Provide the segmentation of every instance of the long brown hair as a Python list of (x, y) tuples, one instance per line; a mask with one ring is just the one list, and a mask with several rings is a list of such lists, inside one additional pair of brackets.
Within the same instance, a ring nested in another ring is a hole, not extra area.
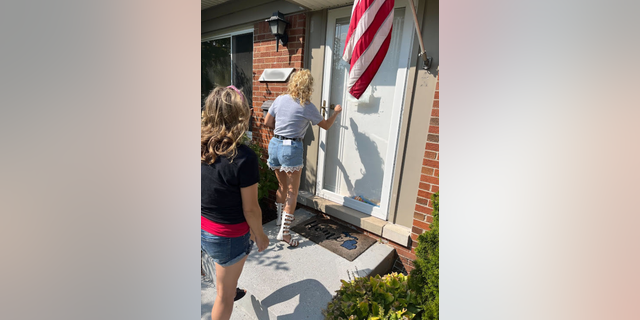
[(241, 93), (234, 88), (216, 87), (209, 95), (206, 99), (201, 121), (201, 163), (212, 164), (218, 156), (227, 156), (232, 162), (237, 153), (237, 148), (248, 128), (250, 113), (249, 107), (247, 101)]

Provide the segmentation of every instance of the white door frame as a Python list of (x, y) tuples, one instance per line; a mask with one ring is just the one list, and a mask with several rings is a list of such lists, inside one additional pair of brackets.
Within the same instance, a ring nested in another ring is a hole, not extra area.
[[(326, 136), (326, 130), (320, 130), (316, 192), (318, 196), (340, 204), (369, 214), (380, 219), (387, 220), (388, 216), (392, 182), (399, 137), (400, 123), (406, 86), (406, 79), (410, 61), (410, 51), (414, 37), (414, 26), (410, 9), (407, 0), (396, 0), (394, 9), (405, 7), (404, 21), (399, 63), (397, 73), (396, 82), (389, 134), (387, 153), (385, 157), (385, 163), (380, 207), (375, 207), (353, 199), (323, 189), (324, 181), (324, 175)], [(335, 20), (342, 17), (350, 17), (352, 7), (344, 7), (328, 11), (323, 81), (322, 100), (327, 101), (327, 105), (332, 104), (329, 100), (329, 94), (332, 68), (333, 46), (335, 34)], [(328, 112), (325, 118), (329, 116)]]

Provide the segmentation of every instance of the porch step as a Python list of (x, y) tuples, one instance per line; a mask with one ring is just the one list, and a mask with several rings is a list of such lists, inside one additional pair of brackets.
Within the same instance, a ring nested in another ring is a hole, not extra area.
[[(391, 269), (394, 257), (393, 248), (384, 244), (376, 243), (351, 262), (305, 238), (292, 231), (293, 236), (300, 240), (299, 246), (291, 249), (283, 242), (275, 240), (278, 230), (274, 220), (262, 226), (271, 240), (269, 247), (260, 254), (255, 246), (248, 258), (238, 284), (239, 287), (247, 289), (247, 295), (235, 303), (233, 319), (241, 320), (248, 319), (268, 320), (279, 319), (324, 319), (321, 312), (327, 305), (341, 285), (340, 279), (348, 280), (349, 275), (366, 276), (385, 273)], [(213, 299), (215, 295), (215, 288), (202, 284), (202, 319), (209, 319)], [(291, 224), (295, 225), (314, 215), (304, 209), (298, 209), (295, 213), (295, 221)]]

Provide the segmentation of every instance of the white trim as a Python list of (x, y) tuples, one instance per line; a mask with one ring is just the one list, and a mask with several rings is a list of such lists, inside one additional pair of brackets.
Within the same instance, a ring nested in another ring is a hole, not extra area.
[(205, 37), (201, 37), (201, 42), (202, 42), (224, 38), (230, 37), (235, 35), (239, 35), (248, 33), (252, 33), (253, 34), (254, 29), (252, 26), (251, 28), (243, 29), (236, 31), (222, 33), (218, 34), (210, 35)]
[[(391, 116), (391, 125), (389, 129), (388, 146), (386, 153), (380, 207), (376, 207), (323, 189), (326, 140), (326, 130), (320, 130), (319, 141), (317, 178), (316, 192), (318, 196), (384, 220), (388, 220), (392, 184), (400, 129), (401, 125), (400, 121), (403, 110), (407, 79), (407, 75), (410, 62), (410, 48), (412, 48), (414, 27), (411, 18), (411, 12), (407, 0), (396, 0), (394, 9), (405, 7), (404, 21), (399, 63), (397, 73), (393, 106)], [(331, 78), (333, 51), (333, 45), (335, 34), (335, 25), (336, 19), (350, 16), (352, 8), (345, 7), (327, 11), (327, 29), (325, 43), (325, 54), (322, 95), (322, 100), (330, 104), (329, 97), (329, 90), (331, 83)], [(329, 116), (328, 112), (325, 119)]]
[(229, 37), (230, 41), (230, 79), (231, 85), (234, 85), (234, 72), (233, 68), (234, 64), (234, 56), (233, 51), (234, 47), (233, 42), (233, 36), (231, 36)]

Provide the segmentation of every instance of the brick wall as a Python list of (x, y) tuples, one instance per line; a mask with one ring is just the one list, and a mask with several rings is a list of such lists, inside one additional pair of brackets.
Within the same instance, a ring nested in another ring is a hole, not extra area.
[(416, 259), (415, 252), (417, 245), (417, 239), (419, 235), (428, 230), (433, 218), (431, 214), (433, 210), (431, 195), (439, 190), (439, 76), (438, 74), (434, 99), (425, 149), (419, 187), (417, 194), (411, 237), (413, 241), (411, 250), (401, 247), (395, 246), (400, 260), (405, 269), (409, 271), (413, 269), (412, 261)]
[(269, 100), (273, 100), (278, 96), (286, 92), (287, 83), (273, 83), (275, 82), (265, 83), (258, 80), (264, 69), (271, 68), (294, 68), (297, 70), (303, 67), (305, 24), (306, 15), (303, 13), (285, 16), (285, 19), (290, 23), (287, 28), (288, 42), (286, 46), (279, 45), (278, 53), (276, 50), (276, 39), (272, 34), (267, 22), (259, 22), (254, 25), (253, 72), (253, 116), (254, 118), (252, 130), (253, 134), (253, 141), (259, 143), (266, 151), (269, 141), (273, 134), (272, 130), (263, 126), (263, 113), (260, 108), (265, 101)]

